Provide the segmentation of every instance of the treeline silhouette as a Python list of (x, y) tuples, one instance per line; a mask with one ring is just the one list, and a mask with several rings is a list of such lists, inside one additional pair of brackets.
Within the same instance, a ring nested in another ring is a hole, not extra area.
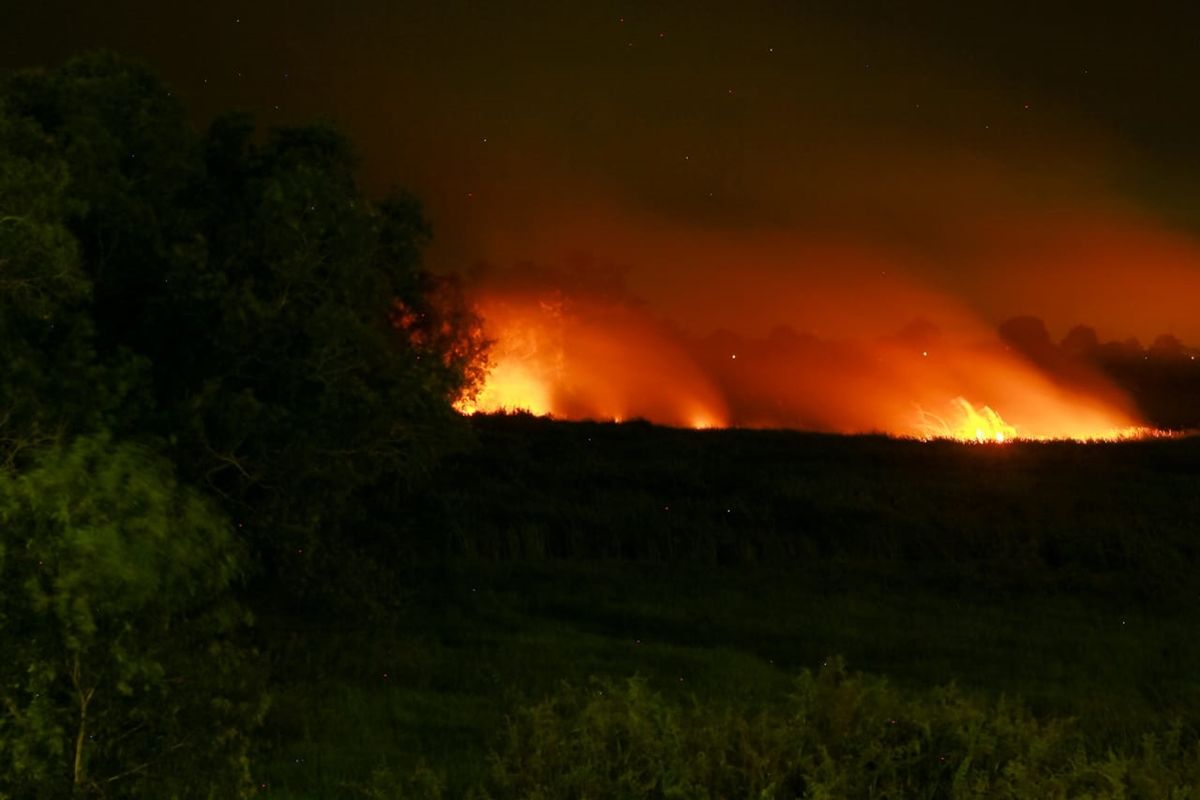
[(1101, 374), (1129, 395), (1148, 424), (1165, 429), (1200, 429), (1200, 348), (1189, 346), (1172, 334), (1159, 334), (1149, 346), (1143, 346), (1137, 338), (1101, 342), (1094, 328), (1083, 325), (1072, 327), (1059, 342), (1054, 342), (1042, 320), (1033, 316), (1016, 316), (1002, 323), (998, 330), (1003, 341), (1056, 380), (1071, 384), (1087, 381), (1089, 375)]

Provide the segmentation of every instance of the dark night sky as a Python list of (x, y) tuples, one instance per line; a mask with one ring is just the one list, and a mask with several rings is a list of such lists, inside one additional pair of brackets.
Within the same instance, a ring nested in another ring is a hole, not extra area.
[(627, 267), (628, 286), (657, 311), (697, 331), (721, 325), (756, 333), (779, 321), (812, 330), (891, 328), (921, 314), (947, 322), (959, 314), (991, 324), (1016, 313), (1042, 314), (1058, 336), (1076, 321), (1094, 324), (1106, 338), (1171, 332), (1200, 341), (1200, 174), (1197, 15), (1157, 13), (1131, 4), (1000, 2), (655, 3), (315, 2), (42, 2), (10, 4), (0, 34), (0, 67), (54, 65), (78, 50), (102, 45), (146, 60), (177, 88), (199, 121), (228, 108), (251, 109), (269, 123), (329, 116), (345, 127), (362, 147), (364, 185), (374, 192), (399, 182), (424, 198), (438, 237), (429, 259), (438, 270), (579, 259)]

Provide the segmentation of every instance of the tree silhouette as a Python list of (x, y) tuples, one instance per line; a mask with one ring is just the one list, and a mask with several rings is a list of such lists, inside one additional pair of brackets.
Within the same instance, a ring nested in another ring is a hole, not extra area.
[(476, 321), (451, 283), (427, 274), (419, 261), (430, 231), (415, 199), (399, 191), (374, 204), (357, 190), (353, 145), (328, 124), (258, 133), (246, 116), (222, 116), (203, 135), (193, 130), (173, 93), (142, 65), (104, 53), (78, 57), (57, 70), (20, 72), (0, 81), (0, 602), (0, 796), (235, 796), (246, 787), (245, 731), (261, 710), (243, 667), (249, 655), (234, 642), (247, 617), (230, 598), (247, 572), (299, 596), (314, 575), (329, 594), (340, 591), (324, 568), (366, 544), (362, 531), (395, 529), (405, 494), (466, 431), (450, 404), (477, 376), (485, 348)]
[[(258, 137), (252, 119), (237, 114), (217, 119), (203, 136), (193, 131), (173, 94), (144, 67), (112, 55), (92, 53), (51, 72), (18, 73), (4, 85), (4, 105), (14, 126), (39, 143), (60, 211), (41, 235), (58, 237), (41, 248), (64, 265), (53, 274), (73, 276), (69, 295), (109, 377), (102, 392), (114, 397), (109, 427), (120, 435), (155, 436), (165, 444), (184, 478), (215, 491), (263, 554), (315, 554), (335, 537), (359, 529), (370, 494), (414, 480), (460, 436), (451, 403), (477, 375), (483, 347), (464, 304), (421, 269), (420, 256), (430, 231), (414, 198), (398, 192), (375, 204), (361, 194), (355, 182), (356, 157), (351, 143), (328, 124), (279, 129)], [(436, 336), (417, 337), (395, 325), (398, 306), (436, 328)], [(44, 314), (23, 301), (17, 315)]]

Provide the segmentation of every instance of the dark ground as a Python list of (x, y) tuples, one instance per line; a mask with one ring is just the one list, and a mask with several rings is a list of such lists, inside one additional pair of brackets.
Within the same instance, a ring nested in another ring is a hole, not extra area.
[(1019, 697), (1038, 715), (1078, 717), (1099, 746), (1126, 744), (1169, 717), (1200, 724), (1200, 580), (1200, 438), (1104, 444), (1019, 443), (996, 447), (777, 432), (669, 430), (642, 424), (560, 423), (513, 415), (473, 419), (481, 446), (446, 464), (402, 526), (420, 534), (421, 550), (397, 554), (381, 542), (378, 558), (409, 562), (390, 610), (311, 609), (263, 615), (259, 629), (274, 669), (275, 699), (258, 764), (268, 791), (279, 796), (317, 797), (350, 795), (381, 764), (404, 770), (423, 760), (459, 788), (478, 778), (509, 714), (568, 683), (641, 674), (663, 693), (753, 709), (788, 691), (795, 674), (840, 654), (850, 666), (914, 691), (951, 682), (982, 697)]

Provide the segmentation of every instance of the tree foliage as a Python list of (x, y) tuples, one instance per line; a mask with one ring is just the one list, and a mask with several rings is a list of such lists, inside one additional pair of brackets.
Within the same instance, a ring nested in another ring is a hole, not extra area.
[(588, 688), (569, 687), (513, 716), (493, 760), (485, 796), (497, 798), (757, 798), (773, 800), (804, 798), (1082, 798), (1190, 798), (1200, 782), (1200, 742), (1180, 725), (1165, 727), (1126, 752), (1095, 752), (1077, 726), (1064, 719), (1041, 721), (1012, 701), (983, 702), (949, 686), (917, 697), (896, 689), (879, 678), (848, 673), (835, 658), (818, 671), (801, 673), (790, 696), (759, 712), (672, 700), (652, 690), (638, 677), (622, 683), (599, 679)]
[[(146, 68), (110, 53), (76, 57), (56, 70), (19, 72), (0, 79), (0, 653), (0, 793), (21, 797), (118, 794), (231, 796), (246, 784), (245, 737), (260, 711), (244, 668), (250, 652), (236, 641), (247, 617), (230, 598), (241, 575), (253, 573), (297, 590), (332, 554), (361, 547), (366, 519), (399, 510), (394, 499), (464, 434), (450, 403), (468, 385), (483, 354), (477, 325), (450, 284), (423, 271), (419, 259), (430, 234), (417, 202), (401, 191), (373, 204), (356, 187), (354, 147), (332, 126), (320, 124), (262, 132), (244, 116), (221, 117), (203, 134), (193, 129), (179, 100)], [(207, 777), (193, 786), (170, 780), (173, 774)]]
[(171, 777), (177, 773), (205, 774), (210, 782), (200, 796), (220, 787), (233, 793), (246, 783), (245, 738), (260, 710), (243, 676), (245, 651), (233, 638), (249, 620), (228, 592), (245, 564), (228, 522), (205, 498), (177, 483), (169, 466), (142, 448), (95, 435), (41, 452), (34, 465), (18, 474), (0, 472), (0, 635), (5, 655), (0, 664), (0, 794), (23, 797), (192, 794)]
[[(461, 299), (421, 268), (420, 255), (430, 233), (415, 199), (398, 192), (375, 204), (363, 197), (355, 182), (356, 157), (351, 142), (329, 125), (317, 124), (258, 133), (252, 120), (239, 114), (220, 117), (203, 135), (192, 131), (180, 102), (146, 68), (111, 55), (94, 54), (73, 60), (56, 71), (20, 73), (8, 79), (3, 92), (11, 123), (43, 147), (47, 188), (36, 203), (51, 207), (40, 247), (71, 272), (61, 290), (81, 313), (82, 338), (71, 354), (107, 370), (103, 389), (113, 396), (109, 427), (121, 434), (158, 436), (186, 479), (215, 491), (263, 555), (310, 553), (361, 527), (364, 507), (418, 477), (460, 431), (449, 404), (477, 374), (483, 342)], [(31, 270), (37, 247), (23, 244)], [(25, 303), (21, 314), (47, 316)], [(81, 368), (55, 372), (80, 376)]]
[(67, 168), (46, 136), (28, 121), (12, 117), (0, 101), (0, 461), (10, 466), (24, 449), (50, 441), (61, 431), (103, 414), (108, 405), (94, 385), (98, 377), (92, 345), (91, 284), (83, 270), (77, 244), (63, 222), (70, 201), (66, 189), (68, 178)]
[(393, 322), (396, 305), (425, 307), (427, 278), (419, 268), (419, 250), (429, 233), (412, 199), (398, 194), (373, 207), (359, 195), (353, 180), (354, 159), (348, 142), (333, 129), (319, 126), (274, 132), (263, 146), (255, 146), (247, 119), (220, 119), (210, 133), (206, 156), (212, 194), (203, 235), (205, 265), (176, 278), (165, 301), (168, 308), (189, 309), (193, 329), (155, 359), (180, 358), (189, 366), (174, 371), (175, 385), (163, 387), (161, 396), (178, 422), (187, 460), (209, 465), (204, 478), (223, 492), (261, 510), (272, 509), (270, 524), (280, 526), (288, 544), (316, 529), (348, 531), (364, 489), (411, 477), (430, 462), (453, 425), (449, 403), (463, 379), (447, 354), (431, 353)]

